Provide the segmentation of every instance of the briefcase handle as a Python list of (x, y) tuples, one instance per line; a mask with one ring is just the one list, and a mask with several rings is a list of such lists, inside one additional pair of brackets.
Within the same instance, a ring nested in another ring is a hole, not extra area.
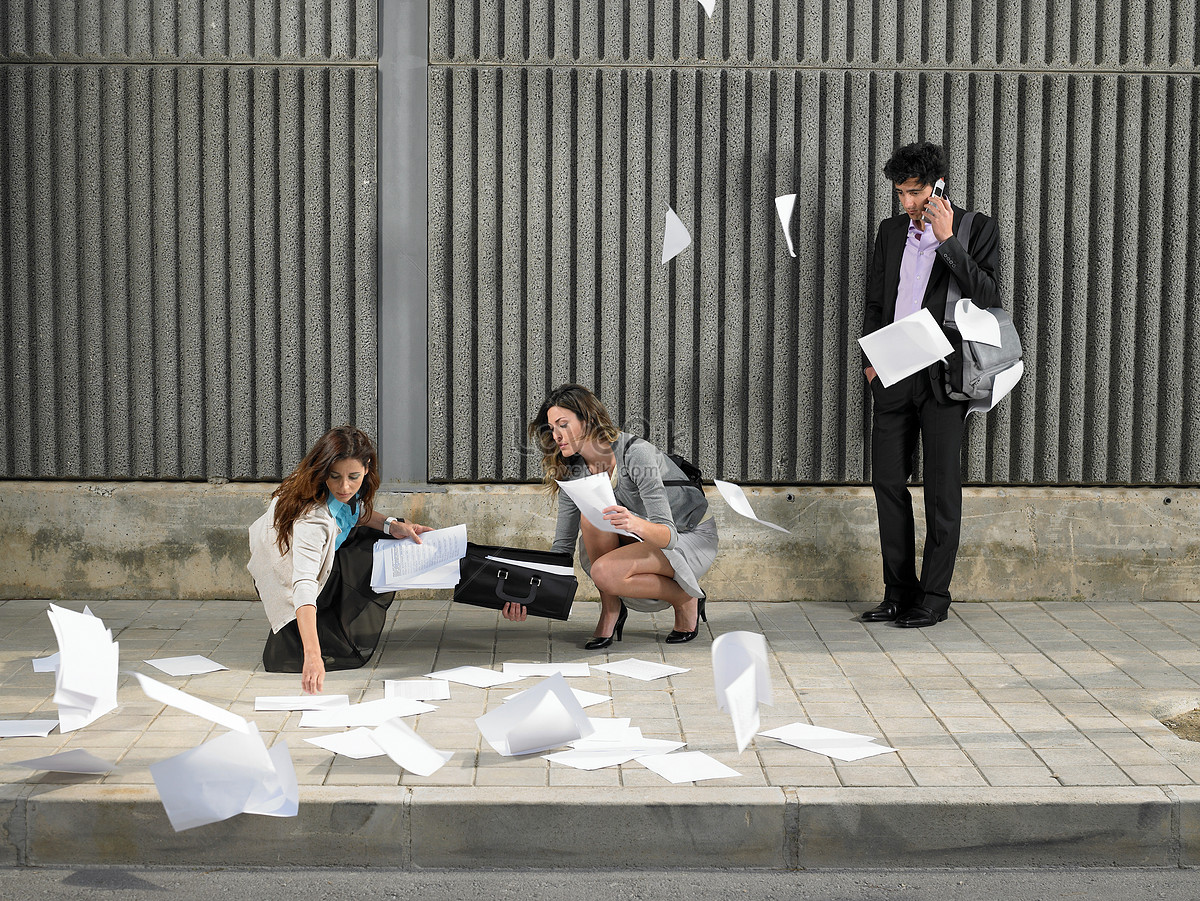
[(501, 599), (507, 602), (528, 606), (535, 602), (538, 589), (541, 583), (541, 579), (535, 576), (530, 578), (530, 588), (528, 594), (523, 597), (517, 597), (509, 594), (503, 589), (509, 576), (508, 570), (498, 570), (497, 579), (496, 595)]

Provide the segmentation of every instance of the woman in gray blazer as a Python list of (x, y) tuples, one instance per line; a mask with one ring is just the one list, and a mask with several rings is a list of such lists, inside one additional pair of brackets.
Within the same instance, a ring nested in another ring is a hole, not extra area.
[[(698, 636), (700, 620), (707, 622), (704, 593), (698, 582), (712, 565), (718, 548), (718, 534), (703, 491), (690, 483), (676, 464), (648, 441), (617, 429), (603, 403), (587, 388), (569, 383), (552, 391), (529, 426), (529, 435), (541, 450), (545, 486), (559, 501), (553, 551), (572, 554), (577, 542), (582, 565), (600, 592), (602, 611), (592, 638), (585, 645), (586, 650), (604, 649), (621, 640), (629, 607), (644, 613), (674, 607), (674, 628), (665, 639), (667, 643), (689, 642)], [(616, 504), (603, 510), (605, 520), (637, 538), (599, 530), (580, 515), (578, 507), (556, 483), (601, 473), (610, 475)], [(524, 607), (507, 604), (503, 615), (516, 622), (525, 619)]]

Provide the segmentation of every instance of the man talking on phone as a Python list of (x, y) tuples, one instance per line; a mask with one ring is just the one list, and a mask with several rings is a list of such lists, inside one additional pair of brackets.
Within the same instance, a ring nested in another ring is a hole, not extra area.
[[(885, 388), (864, 355), (864, 371), (873, 399), (871, 462), (881, 545), (885, 591), (883, 601), (861, 617), (868, 622), (891, 622), (906, 628), (930, 627), (946, 619), (951, 601), (950, 587), (959, 542), (962, 504), (961, 449), (967, 404), (948, 399), (942, 386), (942, 363), (909, 376)], [(998, 229), (992, 218), (976, 212), (966, 248), (955, 236), (965, 212), (934, 189), (949, 176), (946, 155), (940, 146), (926, 142), (897, 148), (882, 170), (893, 186), (902, 212), (880, 223), (868, 275), (863, 327), (864, 336), (926, 307), (939, 325), (943, 322), (950, 279), (980, 308), (1000, 305), (996, 281)], [(913, 472), (918, 436), (921, 440), (926, 531), (920, 578), (916, 570), (913, 507), (907, 483)]]

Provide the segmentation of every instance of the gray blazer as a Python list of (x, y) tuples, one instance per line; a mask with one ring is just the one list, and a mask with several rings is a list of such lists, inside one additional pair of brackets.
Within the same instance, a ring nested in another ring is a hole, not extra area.
[[(663, 482), (684, 479), (684, 474), (667, 456), (649, 442), (621, 431), (613, 447), (616, 460), (617, 482), (614, 491), (615, 501), (638, 516), (656, 524), (666, 525), (670, 530), (668, 549), (675, 548), (679, 533), (692, 531), (706, 515), (708, 504), (703, 492), (691, 487), (664, 486)], [(565, 493), (560, 491), (553, 551), (573, 555), (581, 517), (578, 507)], [(582, 458), (576, 458), (571, 466), (570, 479), (586, 477), (590, 474)]]

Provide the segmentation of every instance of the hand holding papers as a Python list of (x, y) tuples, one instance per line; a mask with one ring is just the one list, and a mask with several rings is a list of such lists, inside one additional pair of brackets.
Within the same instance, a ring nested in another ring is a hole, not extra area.
[(476, 723), (482, 735), (497, 752), (504, 756), (515, 756), (543, 751), (558, 747), (591, 734), (593, 729), (586, 715), (561, 674), (555, 674), (496, 709), (476, 719)]
[(916, 313), (894, 322), (858, 339), (860, 345), (885, 387), (889, 387), (904, 378), (927, 367), (933, 363), (945, 359), (954, 349), (927, 308), (923, 308)]
[(79, 613), (51, 604), (48, 612), (59, 646), (59, 664), (57, 668), (54, 699), (59, 708), (59, 729), (64, 733), (83, 727), (117, 707), (118, 644), (112, 640), (111, 631), (105, 628), (101, 620), (89, 612)]
[(371, 582), (373, 590), (380, 592), (413, 588), (453, 588), (459, 581), (459, 561), (466, 553), (467, 537), (465, 523), (456, 526), (422, 533), (420, 544), (410, 538), (398, 539), (382, 539), (375, 542)]
[(741, 487), (729, 482), (714, 479), (714, 484), (722, 497), (735, 512), (746, 518), (785, 533), (790, 534), (789, 530), (781, 526), (762, 520), (755, 515)]
[(600, 531), (618, 534), (640, 539), (632, 533), (614, 526), (605, 518), (603, 512), (606, 508), (616, 505), (610, 476), (605, 473), (600, 473), (583, 478), (556, 482), (558, 486), (571, 500), (590, 523)]
[(712, 644), (712, 657), (715, 688), (719, 707), (731, 715), (739, 751), (744, 751), (760, 726), (759, 703), (771, 704), (773, 698), (768, 665), (766, 640), (762, 634), (742, 631), (721, 634)]

